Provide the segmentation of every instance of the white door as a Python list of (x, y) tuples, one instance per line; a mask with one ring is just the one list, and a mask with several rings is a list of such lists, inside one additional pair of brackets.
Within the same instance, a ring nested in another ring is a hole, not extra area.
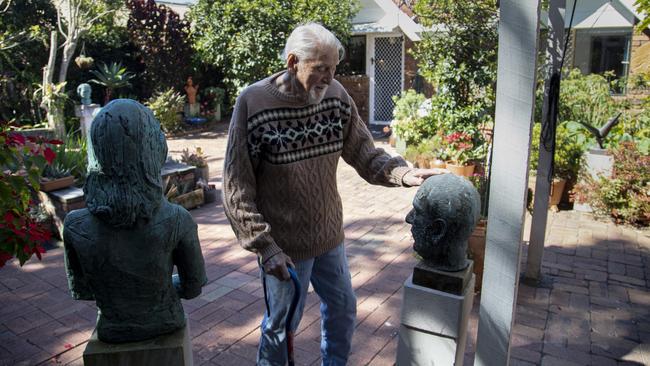
[(371, 38), (374, 40), (371, 60), (371, 74), (374, 82), (371, 82), (372, 113), (371, 122), (378, 124), (388, 124), (393, 118), (393, 112), (394, 104), (392, 97), (400, 94), (403, 88), (403, 37), (399, 36), (379, 36)]

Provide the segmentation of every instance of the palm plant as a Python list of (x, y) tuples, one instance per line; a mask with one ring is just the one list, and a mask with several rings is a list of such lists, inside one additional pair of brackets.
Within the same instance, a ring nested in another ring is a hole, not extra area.
[(120, 88), (131, 86), (129, 80), (135, 77), (135, 74), (127, 71), (125, 67), (122, 66), (121, 62), (118, 63), (114, 62), (108, 65), (104, 63), (98, 66), (98, 70), (91, 70), (91, 72), (96, 78), (89, 81), (107, 88), (106, 89), (104, 104), (107, 104), (111, 99), (113, 91)]

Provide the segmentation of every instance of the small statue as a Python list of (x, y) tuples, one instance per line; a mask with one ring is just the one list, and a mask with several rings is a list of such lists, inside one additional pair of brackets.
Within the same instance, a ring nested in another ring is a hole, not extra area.
[(86, 83), (83, 83), (77, 86), (77, 93), (81, 99), (81, 105), (85, 105), (86, 106), (91, 104), (91, 96), (92, 90), (90, 85)]
[(450, 174), (429, 177), (418, 190), (413, 201), (414, 208), (407, 215), (406, 222), (412, 225), (411, 231), (415, 242), (414, 249), (423, 259), (425, 263), (437, 269), (445, 271), (459, 271), (464, 269), (468, 266), (467, 251), (468, 240), (471, 235), (480, 215), (480, 197), (478, 192), (467, 179)]
[[(149, 109), (133, 100), (118, 99), (111, 102), (101, 110), (93, 122), (90, 132), (89, 172), (84, 189), (88, 208), (70, 212), (64, 222), (65, 262), (69, 285), (74, 299), (95, 300), (98, 307), (97, 334), (100, 341), (116, 343), (138, 341), (173, 332), (185, 326), (186, 319), (180, 299), (190, 299), (200, 295), (202, 286), (207, 282), (196, 225), (189, 213), (182, 207), (168, 202), (163, 195), (161, 168), (167, 156), (167, 144), (159, 123)], [(179, 274), (171, 276), (175, 265)]]
[(193, 80), (191, 76), (188, 76), (187, 82), (185, 86), (185, 90), (187, 94), (188, 99), (188, 103), (185, 108), (185, 117), (196, 117), (199, 113), (200, 107), (197, 103), (196, 99), (198, 91), (199, 84), (194, 85)]

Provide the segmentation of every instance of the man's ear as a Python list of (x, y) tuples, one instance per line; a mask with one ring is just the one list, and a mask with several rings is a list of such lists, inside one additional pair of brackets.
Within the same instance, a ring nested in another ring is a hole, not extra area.
[(296, 55), (294, 54), (289, 54), (287, 58), (287, 69), (290, 71), (297, 72), (297, 65), (299, 61)]

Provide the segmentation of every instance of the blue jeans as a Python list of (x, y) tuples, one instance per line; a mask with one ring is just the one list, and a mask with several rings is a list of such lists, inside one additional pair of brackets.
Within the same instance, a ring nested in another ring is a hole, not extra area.
[[(356, 316), (356, 298), (352, 289), (350, 274), (343, 244), (315, 258), (295, 262), (295, 270), (302, 287), (302, 294), (291, 325), (293, 332), (297, 329), (302, 316), (308, 287), (310, 282), (321, 301), (321, 347), (322, 365), (327, 366), (345, 365), (350, 351)], [(283, 366), (287, 364), (287, 357), (285, 323), (294, 292), (293, 283), (289, 281), (282, 281), (271, 275), (267, 275), (262, 272), (262, 281), (266, 280), (267, 293), (270, 315), (266, 311), (261, 326), (261, 335), (257, 359), (258, 365), (269, 366)]]

